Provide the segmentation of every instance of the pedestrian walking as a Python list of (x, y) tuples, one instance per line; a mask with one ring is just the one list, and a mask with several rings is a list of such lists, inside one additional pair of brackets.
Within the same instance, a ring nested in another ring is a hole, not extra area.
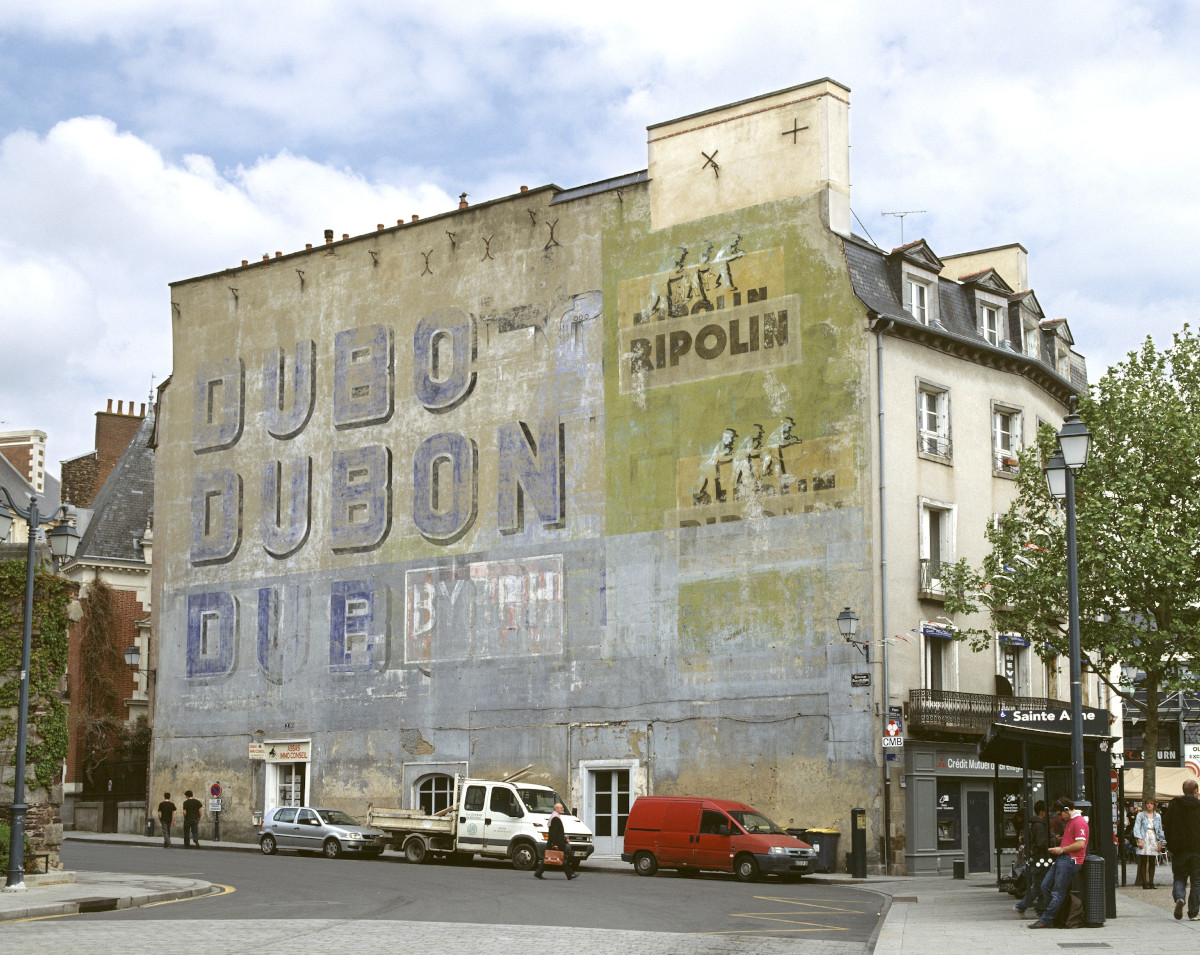
[(556, 803), (549, 819), (548, 838), (546, 846), (542, 850), (534, 876), (541, 880), (546, 867), (546, 853), (551, 850), (558, 850), (562, 856), (562, 868), (568, 880), (573, 879), (576, 874), (572, 870), (572, 861), (561, 816), (564, 810), (562, 803)]
[[(1196, 779), (1188, 779), (1182, 784), (1183, 795), (1174, 798), (1168, 806), (1164, 814), (1164, 825), (1166, 837), (1171, 848), (1173, 877), (1174, 918), (1181, 921), (1186, 897), (1189, 920), (1200, 920), (1200, 799), (1197, 794), (1200, 786)], [(1185, 895), (1190, 879), (1190, 895)]]
[(1039, 919), (1030, 923), (1029, 928), (1038, 929), (1051, 927), (1070, 891), (1070, 887), (1078, 867), (1083, 866), (1089, 834), (1088, 822), (1075, 807), (1071, 799), (1062, 796), (1056, 804), (1057, 812), (1063, 819), (1064, 826), (1060, 846), (1050, 846), (1048, 851), (1056, 859), (1043, 880), (1041, 887), (1042, 895), (1049, 898), (1049, 903)]
[(1137, 815), (1134, 825), (1134, 835), (1138, 864), (1136, 884), (1145, 889), (1155, 889), (1154, 875), (1158, 854), (1164, 850), (1165, 838), (1161, 816), (1156, 810), (1156, 799), (1150, 798), (1145, 801), (1145, 809)]
[(173, 821), (177, 808), (171, 800), (170, 792), (165, 792), (163, 800), (159, 803), (157, 808), (158, 816), (163, 836), (163, 848), (171, 847), (171, 832)]
[(195, 798), (191, 790), (186, 790), (185, 795), (185, 800), (183, 804), (183, 832), (184, 848), (189, 847), (189, 834), (190, 836), (190, 847), (199, 848), (198, 830), (202, 807), (201, 801)]

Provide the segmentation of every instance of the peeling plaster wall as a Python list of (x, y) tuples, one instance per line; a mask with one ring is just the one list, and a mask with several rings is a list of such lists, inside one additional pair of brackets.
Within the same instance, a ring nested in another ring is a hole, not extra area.
[(254, 811), (274, 802), (252, 742), (310, 740), (307, 798), (362, 813), (368, 806), (411, 806), (419, 767), (465, 764), (479, 777), (531, 767), (523, 779), (556, 785), (575, 806), (589, 798), (581, 762), (632, 761), (634, 792), (689, 793), (747, 800), (785, 824), (848, 827), (851, 806), (878, 807), (872, 689), (849, 689), (861, 657), (835, 634), (838, 610), (872, 605), (863, 314), (851, 292), (840, 242), (823, 221), (820, 193), (650, 227), (651, 183), (556, 202), (549, 188), (172, 286), (175, 369), (163, 399), (156, 459), (157, 665), (153, 791), (200, 789), (219, 779), (226, 793), (222, 831), (246, 838)]

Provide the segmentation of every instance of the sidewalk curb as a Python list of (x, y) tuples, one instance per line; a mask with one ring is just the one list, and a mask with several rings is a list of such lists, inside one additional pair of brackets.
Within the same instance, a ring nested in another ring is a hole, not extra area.
[(5, 911), (0, 924), (28, 919), (73, 915), (77, 915), (86, 903), (100, 899), (115, 904), (102, 906), (95, 911), (123, 910), (158, 903), (199, 897), (213, 894), (214, 888), (211, 883), (203, 882), (186, 889), (165, 891), (135, 896), (104, 896), (66, 901), (37, 903)]

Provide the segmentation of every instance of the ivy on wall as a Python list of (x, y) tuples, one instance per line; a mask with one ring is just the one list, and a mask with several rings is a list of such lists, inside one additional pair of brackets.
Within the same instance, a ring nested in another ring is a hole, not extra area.
[[(67, 710), (60, 696), (60, 688), (67, 668), (69, 623), (67, 608), (72, 595), (70, 582), (39, 569), (35, 573), (26, 764), (27, 784), (49, 790), (54, 783), (68, 749)], [(0, 561), (0, 709), (10, 708), (13, 714), (0, 719), (0, 748), (7, 766), (15, 765), (16, 711), (19, 703), (26, 569), (25, 560)]]
[(125, 756), (131, 744), (131, 729), (124, 720), (124, 695), (119, 681), (128, 669), (124, 661), (123, 649), (114, 642), (118, 627), (114, 590), (99, 576), (89, 586), (83, 605), (79, 651), (79, 700), (73, 699), (73, 720), (77, 726), (83, 776), (91, 783), (98, 767), (106, 760)]

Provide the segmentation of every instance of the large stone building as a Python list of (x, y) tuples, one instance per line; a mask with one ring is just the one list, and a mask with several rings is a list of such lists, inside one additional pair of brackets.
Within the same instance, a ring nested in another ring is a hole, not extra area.
[[(923, 242), (886, 253), (850, 235), (848, 89), (826, 79), (650, 127), (648, 170), (577, 188), (546, 187), (335, 241), (172, 285), (173, 377), (161, 392), (156, 470), (154, 791), (223, 786), (222, 832), (249, 837), (254, 813), (286, 801), (321, 801), (361, 813), (368, 805), (443, 806), (452, 773), (490, 775), (521, 770), (560, 789), (596, 833), (598, 854), (617, 854), (629, 802), (640, 793), (718, 795), (752, 802), (784, 825), (848, 829), (851, 807), (867, 808), (873, 852), (902, 867), (907, 806), (879, 744), (886, 708), (925, 688), (991, 693), (1010, 662), (918, 636), (939, 613), (937, 565), (952, 555), (982, 556), (982, 522), (1012, 496), (1010, 455), (1042, 419), (1057, 423), (1083, 369), (1063, 325), (1046, 325), (1026, 284), (1024, 251), (1015, 246), (940, 261)], [(865, 641), (916, 628), (913, 642), (890, 650), (892, 691), (883, 693), (882, 659), (842, 640), (834, 619), (845, 606), (857, 611)], [(1040, 679), (1028, 660), (1015, 662), (1012, 679)], [(952, 850), (935, 844), (913, 854), (938, 858)]]

